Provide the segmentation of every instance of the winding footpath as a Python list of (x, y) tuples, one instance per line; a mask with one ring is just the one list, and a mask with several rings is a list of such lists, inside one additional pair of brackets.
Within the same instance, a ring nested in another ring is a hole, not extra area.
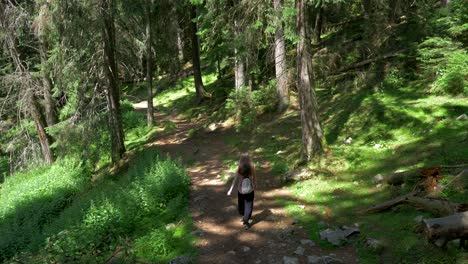
[(221, 176), (231, 172), (223, 163), (223, 158), (229, 157), (235, 160), (239, 155), (239, 151), (225, 144), (225, 138), (237, 136), (233, 128), (227, 127), (222, 127), (212, 132), (206, 132), (202, 130), (193, 137), (188, 136), (190, 130), (199, 128), (203, 124), (197, 123), (191, 123), (177, 118), (175, 114), (167, 115), (157, 113), (156, 120), (173, 122), (178, 126), (174, 131), (162, 134), (147, 146), (154, 146), (174, 158), (180, 158), (187, 166), (188, 173), (191, 178), (190, 210), (196, 230), (192, 233), (197, 237), (196, 246), (199, 254), (196, 262), (201, 264), (210, 263), (224, 264), (235, 263), (266, 263), (270, 264), (279, 263), (321, 263), (314, 262), (314, 257), (329, 256), (339, 259), (346, 263), (358, 263), (355, 251), (351, 246), (344, 247), (333, 250), (322, 249), (313, 242), (309, 240), (305, 230), (298, 225), (293, 225), (293, 219), (287, 216), (284, 209), (278, 202), (278, 198), (294, 200), (293, 196), (289, 194), (286, 189), (281, 187), (269, 169), (267, 163), (254, 159), (257, 165), (258, 185), (255, 195), (252, 229), (244, 230), (240, 221), (241, 217), (237, 211), (237, 195), (226, 196), (229, 185), (221, 180)]

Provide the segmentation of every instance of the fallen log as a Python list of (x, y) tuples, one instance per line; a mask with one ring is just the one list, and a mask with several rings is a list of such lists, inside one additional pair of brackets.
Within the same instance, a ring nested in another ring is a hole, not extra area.
[(453, 203), (443, 199), (435, 197), (421, 197), (417, 196), (418, 192), (411, 192), (411, 193), (397, 197), (388, 201), (369, 207), (369, 208), (357, 211), (356, 214), (360, 215), (379, 212), (387, 210), (401, 204), (407, 204), (421, 210), (429, 212), (437, 216), (444, 216), (463, 211), (468, 210), (468, 204), (463, 204)]
[(384, 54), (385, 55), (374, 57), (376, 58), (367, 59), (351, 65), (343, 67), (342, 68), (337, 70), (334, 74), (336, 74), (351, 70), (357, 68), (359, 68), (368, 64), (394, 57), (401, 55), (404, 51), (405, 50), (400, 50), (395, 52)]
[(430, 212), (436, 216), (445, 216), (459, 212), (466, 208), (466, 205), (462, 204), (454, 203), (448, 201), (437, 197), (426, 197), (410, 196), (402, 203), (410, 205), (418, 209), (423, 211)]
[(460, 247), (465, 247), (464, 242), (465, 239), (468, 239), (468, 212), (464, 212), (455, 214), (445, 217), (427, 219), (423, 219), (424, 232), (429, 241), (439, 247), (446, 248), (447, 243), (452, 240), (456, 239), (460, 239)]
[(406, 199), (411, 196), (415, 196), (416, 192), (412, 192), (405, 195), (399, 196), (397, 197), (382, 203), (369, 207), (369, 208), (357, 211), (356, 214), (361, 215), (371, 213), (375, 213), (379, 212), (384, 211), (400, 204)]

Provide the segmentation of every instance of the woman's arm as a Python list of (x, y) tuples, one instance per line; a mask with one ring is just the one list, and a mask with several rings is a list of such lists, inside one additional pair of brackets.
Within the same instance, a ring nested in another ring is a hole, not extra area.
[(238, 173), (236, 172), (234, 176), (234, 178), (232, 182), (231, 186), (228, 192), (227, 193), (228, 196), (230, 196), (235, 185), (237, 181), (238, 177)]
[(255, 190), (257, 186), (256, 171), (255, 166), (256, 165), (252, 164), (252, 177), (254, 190)]

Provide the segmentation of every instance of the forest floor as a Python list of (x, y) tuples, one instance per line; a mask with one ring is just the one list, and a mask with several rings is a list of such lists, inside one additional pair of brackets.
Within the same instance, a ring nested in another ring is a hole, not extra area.
[[(258, 187), (255, 194), (252, 229), (244, 230), (237, 209), (237, 198), (235, 193), (231, 196), (226, 196), (229, 185), (223, 178), (232, 172), (223, 162), (226, 156), (236, 160), (241, 151), (225, 143), (227, 138), (236, 137), (235, 129), (228, 125), (218, 128), (214, 131), (202, 130), (203, 122), (190, 122), (178, 117), (176, 113), (167, 114), (163, 113), (156, 113), (158, 123), (170, 122), (176, 125), (171, 131), (159, 135), (146, 146), (156, 147), (163, 153), (167, 153), (174, 158), (180, 158), (187, 167), (187, 171), (191, 178), (190, 209), (195, 229), (193, 233), (197, 238), (196, 246), (198, 253), (197, 263), (308, 263), (308, 256), (329, 256), (340, 259), (348, 263), (358, 263), (356, 251), (351, 245), (333, 249), (324, 249), (309, 240), (306, 230), (292, 219), (287, 213), (281, 201), (288, 200), (295, 201), (294, 196), (289, 193), (287, 189), (282, 187), (278, 178), (271, 177), (271, 169), (268, 162), (253, 157), (257, 166)], [(145, 108), (144, 103), (134, 104), (135, 109)], [(201, 133), (191, 133), (191, 131), (201, 131)]]

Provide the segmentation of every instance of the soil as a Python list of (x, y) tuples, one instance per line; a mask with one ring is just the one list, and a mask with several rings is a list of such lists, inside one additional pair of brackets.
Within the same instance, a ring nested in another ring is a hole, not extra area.
[[(190, 210), (196, 230), (192, 233), (197, 237), (196, 247), (198, 252), (197, 263), (284, 263), (284, 256), (297, 258), (298, 263), (308, 263), (307, 256), (321, 256), (330, 255), (340, 259), (345, 263), (358, 263), (355, 250), (351, 245), (330, 250), (323, 249), (318, 246), (302, 245), (300, 240), (309, 239), (306, 231), (290, 217), (286, 213), (283, 207), (278, 203), (278, 198), (296, 200), (288, 192), (272, 174), (267, 162), (253, 158), (257, 166), (258, 187), (255, 191), (255, 195), (252, 227), (248, 230), (244, 230), (241, 221), (241, 216), (237, 211), (237, 199), (235, 190), (231, 196), (226, 196), (230, 185), (222, 180), (222, 176), (230, 172), (228, 167), (223, 164), (223, 158), (229, 157), (236, 160), (240, 151), (225, 143), (225, 139), (237, 135), (233, 127), (220, 127), (213, 132), (201, 129), (195, 136), (189, 137), (189, 131), (203, 127), (201, 122), (190, 122), (180, 119), (174, 113), (169, 115), (161, 114), (156, 114), (156, 119), (160, 122), (169, 120), (177, 125), (176, 129), (161, 135), (148, 145), (155, 146), (163, 152), (174, 158), (180, 158), (187, 166), (187, 171), (191, 179)], [(303, 256), (294, 253), (300, 245), (304, 250)]]

